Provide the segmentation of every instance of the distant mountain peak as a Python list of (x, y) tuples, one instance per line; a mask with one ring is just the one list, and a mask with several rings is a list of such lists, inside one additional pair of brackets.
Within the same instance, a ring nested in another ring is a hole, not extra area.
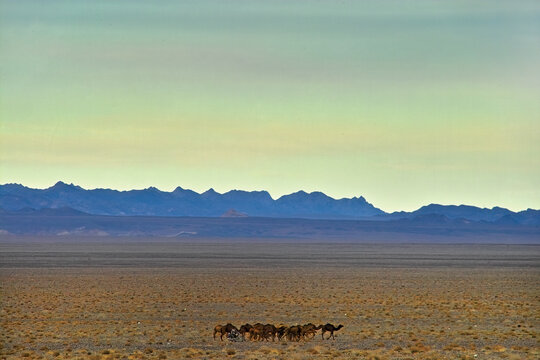
[(157, 188), (153, 186), (150, 186), (150, 187), (143, 189), (145, 190), (155, 192), (160, 192), (162, 191)]
[(16, 183), (7, 183), (3, 185), (0, 185), (0, 188), (2, 191), (7, 193), (22, 190), (27, 189), (26, 187), (20, 184)]
[(267, 191), (247, 191), (234, 189), (220, 195), (225, 199), (232, 201), (236, 200), (243, 201), (251, 201), (255, 202), (259, 201), (267, 203), (274, 201), (271, 196)]
[(287, 199), (302, 198), (306, 198), (310, 195), (305, 191), (303, 190), (299, 190), (299, 191), (291, 193), (291, 194), (282, 195), (278, 200)]
[(72, 184), (74, 183), (68, 184), (62, 181), (60, 181), (56, 182), (53, 186), (54, 187), (71, 187), (75, 186)]
[(202, 195), (218, 195), (220, 194), (213, 189), (214, 188), (209, 188), (209, 189), (202, 193)]
[(72, 183), (68, 184), (62, 181), (59, 181), (54, 184), (54, 185), (47, 189), (55, 190), (59, 190), (63, 189), (70, 190), (75, 189), (79, 190), (83, 190), (81, 187)]
[[(358, 196), (357, 198), (356, 196), (349, 199), (351, 200), (358, 201), (362, 202), (367, 203), (366, 199), (362, 196)], [(343, 198), (346, 199), (348, 198)]]

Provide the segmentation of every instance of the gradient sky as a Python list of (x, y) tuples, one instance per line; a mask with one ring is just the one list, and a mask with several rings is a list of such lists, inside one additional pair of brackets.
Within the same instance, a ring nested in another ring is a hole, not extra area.
[(320, 190), (334, 197), (362, 196), (385, 211), (412, 210), (429, 203), (466, 204), (489, 207), (497, 205), (516, 210), (540, 207), (540, 1), (524, 1), (192, 1), (10, 1), (0, 0), (0, 183), (18, 182), (31, 187), (47, 187), (62, 179), (88, 188), (103, 187), (126, 189), (154, 186), (169, 191), (178, 186), (203, 191), (211, 187), (221, 192), (232, 189), (267, 190), (275, 197), (302, 189), (308, 191)]

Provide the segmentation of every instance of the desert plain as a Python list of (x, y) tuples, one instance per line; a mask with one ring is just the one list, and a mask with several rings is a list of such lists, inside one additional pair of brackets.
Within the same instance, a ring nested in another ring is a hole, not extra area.
[[(20, 237), (7, 236), (0, 239), (0, 359), (391, 359), (538, 359), (540, 355), (538, 336), (540, 313), (540, 245), (410, 244), (305, 241), (218, 239), (105, 238)], [(290, 325), (307, 323), (344, 325), (333, 340), (322, 340), (320, 330), (312, 340), (230, 342), (212, 338), (214, 325), (229, 322), (236, 325), (255, 322)]]

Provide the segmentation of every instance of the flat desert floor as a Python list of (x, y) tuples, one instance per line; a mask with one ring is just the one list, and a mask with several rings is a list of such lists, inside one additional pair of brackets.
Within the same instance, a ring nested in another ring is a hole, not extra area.
[[(540, 355), (538, 336), (540, 313), (540, 245), (468, 245), (313, 243), (218, 241), (184, 242), (147, 239), (55, 240), (6, 238), (0, 242), (0, 359), (181, 359), (185, 358), (282, 359), (538, 359)], [(344, 325), (333, 340), (322, 340), (319, 333), (310, 341), (229, 342), (212, 339), (213, 326), (229, 322), (238, 325), (257, 322), (279, 324), (330, 323)]]

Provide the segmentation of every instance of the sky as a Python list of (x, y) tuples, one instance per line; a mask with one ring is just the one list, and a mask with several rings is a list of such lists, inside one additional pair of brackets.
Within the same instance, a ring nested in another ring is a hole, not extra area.
[(222, 193), (231, 189), (268, 190), (274, 198), (300, 190), (321, 191), (335, 198), (361, 196), (385, 211), (413, 210), (430, 203), (474, 205), (484, 207), (502, 206), (515, 210), (540, 207), (540, 1), (338, 1), (323, 0), (273, 1), (248, 0), (216, 1), (51, 1), (0, 0), (0, 183), (16, 183), (44, 189), (60, 180), (87, 188), (139, 189), (153, 186), (168, 192), (179, 186), (201, 192), (211, 187)]

